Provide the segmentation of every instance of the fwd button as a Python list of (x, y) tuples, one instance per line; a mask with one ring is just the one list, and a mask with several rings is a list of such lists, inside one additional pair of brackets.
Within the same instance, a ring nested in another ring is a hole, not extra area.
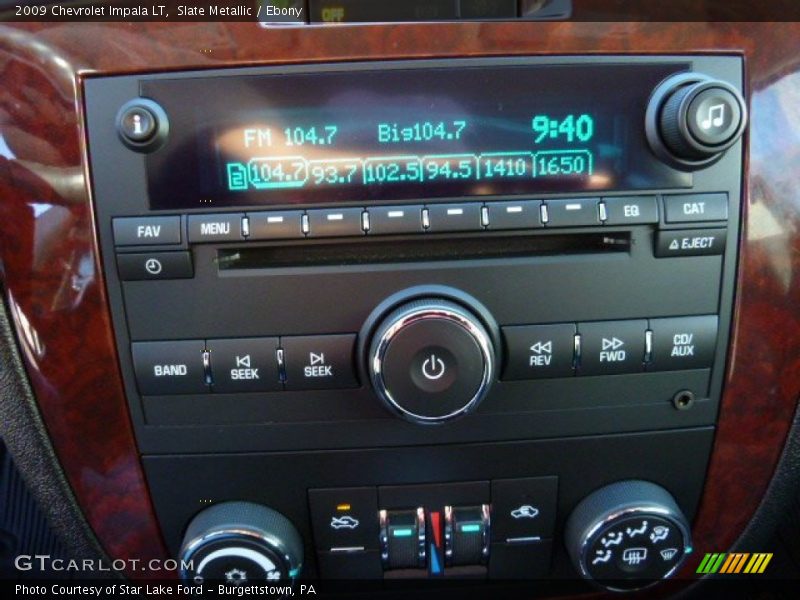
[(647, 320), (632, 320), (630, 321), (615, 321), (584, 323), (578, 323), (578, 332), (580, 336), (581, 353), (579, 375), (598, 375), (620, 373), (634, 373), (643, 371)]
[(285, 364), (286, 390), (333, 389), (359, 387), (355, 374), (353, 357), (356, 337), (353, 333), (344, 335), (298, 336), (281, 338), (281, 346), (283, 350)]

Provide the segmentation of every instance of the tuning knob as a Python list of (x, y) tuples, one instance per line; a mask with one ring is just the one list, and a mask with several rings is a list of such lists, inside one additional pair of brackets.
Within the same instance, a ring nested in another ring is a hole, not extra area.
[(738, 141), (746, 125), (747, 111), (745, 102), (739, 91), (729, 84), (703, 75), (683, 73), (671, 77), (657, 87), (651, 98), (646, 117), (646, 132), (651, 148), (664, 161), (683, 170), (694, 170), (710, 165), (721, 157), (725, 151)]
[(640, 589), (673, 575), (692, 550), (689, 524), (671, 495), (663, 488), (650, 482), (633, 480), (615, 483), (597, 490), (580, 502), (567, 521), (565, 534), (567, 550), (576, 568), (583, 576), (611, 590), (627, 590)]
[(453, 301), (436, 298), (423, 298), (406, 303), (392, 311), (378, 326), (373, 336), (368, 355), (368, 366), (371, 381), (376, 392), (390, 410), (411, 421), (419, 423), (441, 423), (466, 414), (473, 410), (485, 396), (495, 375), (496, 363), (492, 339), (482, 321), (471, 311)]
[(211, 507), (196, 515), (188, 526), (180, 552), (183, 568), (181, 578), (188, 583), (200, 584), (210, 580), (238, 586), (295, 579), (301, 568), (303, 560), (303, 544), (300, 536), (289, 520), (278, 512), (263, 506), (246, 502), (226, 502)]

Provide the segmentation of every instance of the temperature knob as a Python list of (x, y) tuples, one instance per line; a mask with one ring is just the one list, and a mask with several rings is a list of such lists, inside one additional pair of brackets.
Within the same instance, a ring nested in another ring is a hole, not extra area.
[(180, 577), (188, 583), (201, 584), (208, 581), (224, 582), (229, 585), (240, 586), (266, 582), (293, 580), (299, 573), (303, 560), (303, 543), (295, 528), (287, 518), (270, 508), (247, 502), (226, 502), (211, 507), (201, 512), (190, 522), (185, 535), (180, 554), (184, 567)]
[(393, 412), (417, 423), (440, 423), (466, 414), (475, 408), (486, 394), (495, 375), (496, 363), (492, 339), (482, 321), (471, 311), (453, 301), (435, 298), (422, 298), (402, 305), (390, 313), (379, 325), (374, 333), (368, 355), (369, 374), (376, 393)]
[(710, 165), (718, 159), (739, 140), (746, 125), (747, 113), (745, 102), (738, 90), (729, 84), (698, 74), (680, 74), (669, 78), (657, 87), (650, 101), (646, 117), (646, 132), (651, 148), (664, 161), (683, 170), (694, 170)]
[(615, 483), (597, 490), (580, 502), (571, 515), (566, 526), (566, 546), (575, 567), (583, 576), (613, 590), (627, 590), (640, 589), (673, 575), (692, 550), (689, 524), (669, 492), (654, 483), (633, 480)]

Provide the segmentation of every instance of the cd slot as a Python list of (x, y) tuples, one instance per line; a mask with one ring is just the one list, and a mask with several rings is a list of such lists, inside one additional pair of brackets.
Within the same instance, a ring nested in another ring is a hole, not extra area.
[(329, 243), (252, 247), (220, 248), (217, 255), (218, 268), (222, 271), (290, 267), (428, 262), (433, 261), (492, 259), (571, 254), (587, 254), (629, 252), (631, 245), (631, 232), (587, 233), (532, 236), (528, 235), (470, 238), (399, 240), (362, 241), (347, 243)]

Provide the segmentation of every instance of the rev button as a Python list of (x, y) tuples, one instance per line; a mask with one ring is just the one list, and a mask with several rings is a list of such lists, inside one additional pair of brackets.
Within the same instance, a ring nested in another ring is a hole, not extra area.
[(507, 361), (503, 377), (510, 380), (569, 376), (573, 374), (575, 326), (571, 324), (540, 325), (503, 327), (503, 334), (506, 346)]
[(282, 389), (278, 368), (277, 358), (278, 338), (251, 338), (241, 339), (207, 340), (213, 377), (213, 391), (222, 393), (237, 392), (273, 391)]
[(356, 336), (350, 334), (340, 335), (281, 337), (281, 344), (284, 354), (286, 382), (286, 390), (332, 389), (358, 387), (358, 383), (355, 375), (353, 358)]

